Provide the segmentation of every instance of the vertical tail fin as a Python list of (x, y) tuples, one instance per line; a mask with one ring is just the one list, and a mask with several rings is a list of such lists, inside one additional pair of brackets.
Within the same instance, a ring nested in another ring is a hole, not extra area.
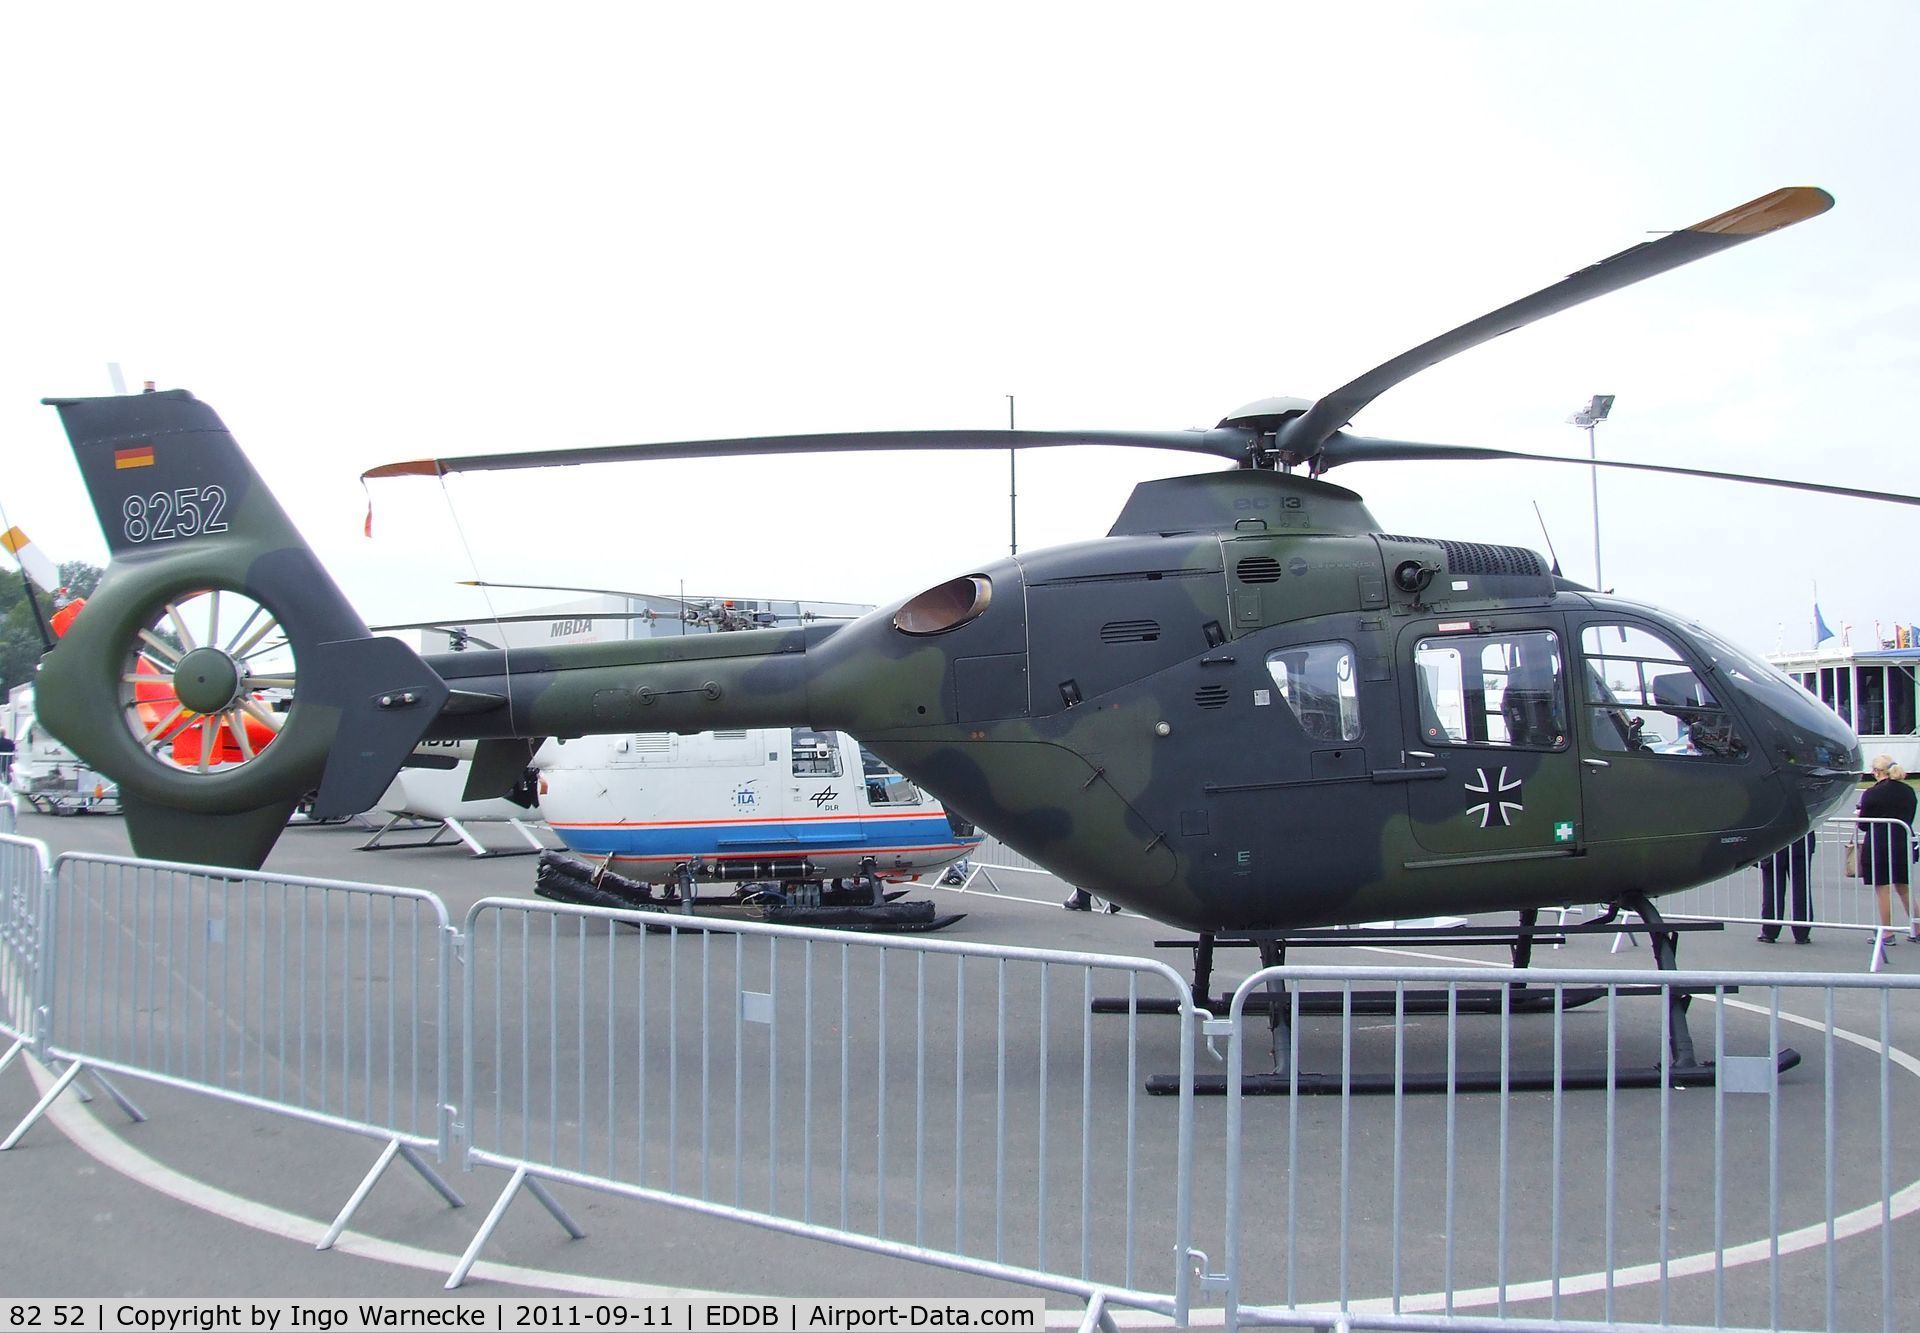
[(370, 806), (446, 701), (446, 684), (404, 644), (371, 635), (211, 408), (182, 390), (117, 397), (47, 400), (58, 409), (110, 549), (111, 560), (97, 590), (58, 647), (43, 660), (37, 691), (40, 718), (53, 733), (121, 786), (135, 847), (144, 855), (257, 866), (295, 803), (318, 788), (317, 813), (352, 813)]

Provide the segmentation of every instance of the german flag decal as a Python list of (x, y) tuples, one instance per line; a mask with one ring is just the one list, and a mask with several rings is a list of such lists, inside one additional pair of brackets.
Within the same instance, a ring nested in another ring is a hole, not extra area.
[(125, 469), (152, 466), (155, 462), (155, 449), (150, 443), (114, 451), (114, 461), (116, 469)]

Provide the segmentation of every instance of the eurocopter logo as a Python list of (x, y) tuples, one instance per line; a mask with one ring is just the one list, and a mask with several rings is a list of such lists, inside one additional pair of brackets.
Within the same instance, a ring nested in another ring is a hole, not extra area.
[[(1488, 799), (1468, 807), (1467, 814), (1479, 814), (1481, 829), (1491, 827), (1491, 821), (1497, 818), (1499, 826), (1511, 827), (1513, 814), (1521, 812), (1524, 808), (1519, 798), (1522, 786), (1521, 779), (1508, 779), (1507, 769), (1503, 766), (1498, 771), (1498, 779), (1490, 779), (1486, 768), (1477, 769), (1477, 783), (1470, 781), (1465, 784), (1465, 791), (1471, 795), (1481, 795)], [(1503, 794), (1510, 791), (1515, 793), (1514, 799), (1506, 799)]]

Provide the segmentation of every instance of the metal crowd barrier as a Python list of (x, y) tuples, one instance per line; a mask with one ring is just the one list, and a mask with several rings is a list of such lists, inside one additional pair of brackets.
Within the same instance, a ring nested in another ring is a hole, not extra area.
[(1794, 921), (1789, 874), (1775, 890), (1783, 900), (1771, 915), (1764, 915), (1762, 870), (1758, 864), (1698, 887), (1662, 897), (1658, 903), (1664, 915), (1674, 919), (1705, 919), (1744, 924), (1774, 931), (1782, 941), (1791, 939), (1795, 928), (1843, 930), (1859, 933), (1870, 971), (1878, 971), (1884, 962), (1887, 937), (1905, 938), (1916, 924), (1904, 914), (1897, 894), (1891, 900), (1890, 930), (1881, 933), (1876, 896), (1872, 886), (1845, 871), (1845, 848), (1850, 842), (1858, 848), (1877, 826), (1895, 834), (1887, 840), (1894, 846), (1905, 846), (1910, 865), (1917, 843), (1901, 821), (1837, 817), (1826, 820), (1817, 832), (1814, 850), (1807, 863), (1809, 921)]
[[(1900, 1176), (1920, 1065), (1894, 1038), (1914, 1031), (1916, 977), (1545, 970), (1289, 967), (1258, 973), (1239, 986), (1226, 1019), (1198, 1015), (1173, 969), (1144, 960), (484, 899), (455, 932), (439, 899), (417, 891), (90, 856), (47, 857), (32, 840), (0, 837), (0, 1016), (11, 1044), (65, 1070), (4, 1146), (10, 1147), (81, 1070), (127, 1075), (387, 1141), (386, 1150), (334, 1224), (329, 1245), (396, 1154), (405, 1156), (451, 1204), (459, 1201), (421, 1157), (430, 1148), (511, 1176), (446, 1285), (460, 1285), (522, 1187), (581, 1235), (547, 1186), (556, 1182), (1086, 1300), (1089, 1326), (1123, 1305), (1186, 1322), (1197, 1291), (1223, 1298), (1225, 1323), (1350, 1328), (1841, 1327), (1874, 1308), (1889, 1329), (1920, 1301), (1915, 1269), (1897, 1255), (1895, 1224), (1920, 1211), (1920, 1184)], [(1195, 1043), (1225, 1044), (1224, 1123), (1196, 1155)], [(1673, 1063), (1663, 987), (1691, 992), (1693, 1038), (1711, 1073)], [(1282, 1096), (1250, 1098), (1242, 1078), (1279, 1054), (1287, 1071), (1256, 1086)], [(1285, 985), (1281, 1041), (1251, 1001)], [(1218, 1218), (1225, 1265), (1217, 1274), (1193, 1241)], [(1173, 1070), (1176, 1097), (1145, 1096), (1146, 1076)], [(451, 1045), (454, 970), (459, 970), (459, 1043)], [(1180, 1019), (1138, 1012), (1171, 996)]]
[(0, 1042), (7, 1048), (0, 1056), (0, 1071), (4, 1071), (18, 1054), (32, 1045), (38, 1029), (35, 1016), (39, 1008), (44, 906), (50, 856), (44, 842), (0, 833)]
[(961, 892), (977, 891), (982, 880), (989, 891), (997, 894), (1003, 892), (996, 876), (1005, 875), (1030, 877), (1024, 883), (1040, 883), (1040, 892), (1051, 893), (1063, 884), (1052, 873), (995, 839), (987, 836), (960, 865), (964, 868), (964, 878), (958, 887)]
[[(1150, 960), (792, 928), (491, 898), (468, 914), (463, 1016), (467, 1161), (509, 1168), (513, 1177), (447, 1285), (459, 1286), (515, 1192), (525, 1184), (573, 1235), (579, 1231), (538, 1183), (555, 1180), (898, 1258), (1185, 1319), (1188, 1307), (1195, 1027), (1186, 983), (1169, 966)], [(1153, 1070), (1179, 1069), (1180, 1097), (1148, 1100), (1139, 1090)], [(1175, 1199), (1170, 1230), (1145, 1222), (1139, 1204), (1148, 1192)], [(1150, 997), (1183, 1005), (1189, 1021), (1141, 1017), (1137, 1004)], [(1094, 1017), (1096, 991), (1135, 1000), (1132, 1016)], [(926, 999), (951, 996), (954, 1026), (930, 1031)]]
[[(1030, 901), (1058, 901), (1062, 892), (1073, 893), (1076, 887), (1061, 880), (1050, 871), (989, 836), (966, 859), (956, 865), (963, 871), (956, 888), (959, 893), (978, 892), (983, 881), (987, 891), (997, 895), (1005, 894), (999, 879), (1004, 876), (1023, 891), (1005, 895), (1020, 899), (1023, 892), (1034, 892), (1045, 895), (1044, 899), (1023, 899)], [(1092, 910), (1120, 912), (1119, 906), (1096, 896), (1092, 901)], [(953, 867), (941, 882), (952, 885)]]
[[(1545, 1012), (1468, 1012), (1467, 990), (1487, 991), (1487, 973), (1467, 968), (1364, 969), (1315, 966), (1267, 969), (1238, 987), (1229, 1018), (1208, 1025), (1230, 1031), (1225, 1167), (1226, 1329), (1262, 1324), (1387, 1328), (1858, 1327), (1865, 1304), (1888, 1330), (1912, 1326), (1914, 1266), (1895, 1250), (1895, 1222), (1920, 1209), (1920, 1191), (1895, 1166), (1912, 1161), (1909, 1139), (1920, 1061), (1894, 1044), (1894, 1005), (1910, 1025), (1920, 978), (1829, 974), (1767, 980), (1749, 974), (1531, 970), (1501, 975), (1501, 994), (1552, 993)], [(1631, 996), (1629, 988), (1670, 985), (1689, 992), (1699, 1058), (1716, 1069), (1690, 1085), (1668, 1051), (1663, 997)], [(1266, 1081), (1292, 1095), (1246, 1098), (1241, 1075), (1270, 1065), (1268, 1021), (1247, 1005), (1283, 981), (1292, 1033), (1280, 1043), (1289, 1070)], [(1302, 987), (1330, 986), (1333, 1016), (1302, 1018)], [(1461, 1167), (1460, 1144), (1495, 1148), (1495, 1169)], [(1409, 1089), (1426, 1085), (1430, 1114), (1409, 1117)], [(1391, 1022), (1358, 1001), (1366, 991), (1390, 997)], [(1802, 1062), (1787, 1075), (1776, 1072), (1792, 1046)], [(1591, 1073), (1599, 1087), (1568, 1092)], [(1631, 1087), (1633, 1069), (1653, 1076)]]
[(454, 1207), (462, 1201), (420, 1154), (442, 1151), (449, 1107), (449, 924), (445, 908), (434, 895), (414, 890), (102, 856), (65, 854), (54, 863), (46, 906), (38, 1050), (43, 1061), (67, 1064), (59, 1079), (0, 1147), (11, 1147), (82, 1070), (123, 1074), (383, 1140), (387, 1146), (320, 1244), (328, 1249), (396, 1154), (406, 1160)]

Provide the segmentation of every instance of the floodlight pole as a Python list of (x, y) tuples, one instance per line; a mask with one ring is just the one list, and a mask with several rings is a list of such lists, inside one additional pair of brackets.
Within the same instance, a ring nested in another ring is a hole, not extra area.
[[(1009, 454), (1010, 555), (1017, 555), (1017, 489), (1016, 485), (1017, 461), (1017, 448), (1010, 444)], [(1006, 394), (1009, 410), (1009, 423), (1008, 428), (1011, 433), (1015, 428), (1015, 395)]]
[(1598, 488), (1596, 429), (1597, 422), (1589, 420), (1585, 428), (1589, 441), (1593, 536), (1595, 567), (1595, 586), (1597, 591), (1604, 591), (1605, 587), (1602, 567)]
[(1566, 420), (1586, 430), (1589, 442), (1595, 574), (1595, 590), (1605, 591), (1601, 551), (1598, 488), (1596, 429), (1598, 423), (1608, 417), (1616, 395), (1593, 395), (1588, 404)]

